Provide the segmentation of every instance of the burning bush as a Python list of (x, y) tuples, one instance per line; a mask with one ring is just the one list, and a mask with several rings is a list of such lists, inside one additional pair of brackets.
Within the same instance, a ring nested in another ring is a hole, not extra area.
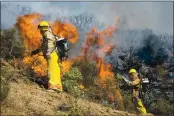
[[(23, 38), (25, 49), (26, 50), (25, 52), (26, 54), (30, 54), (31, 51), (37, 49), (39, 46), (40, 48), (40, 41), (42, 36), (37, 28), (37, 27), (39, 23), (43, 18), (44, 17), (42, 14), (34, 13), (32, 14), (27, 14), (23, 16), (18, 17), (15, 25), (18, 29), (20, 33), (20, 34)], [(75, 26), (70, 23), (65, 23), (58, 21), (54, 21), (53, 25), (50, 21), (51, 27), (55, 35), (58, 35), (67, 39), (71, 42), (73, 43), (77, 42), (78, 38), (78, 32)], [(42, 53), (39, 54), (32, 57), (30, 56), (24, 57), (23, 62), (28, 66), (32, 68), (37, 75), (38, 76), (45, 76), (46, 74), (47, 65)], [(66, 70), (67, 71), (70, 69)]]
[(111, 106), (113, 108), (120, 110), (124, 110), (123, 102), (122, 97), (120, 93), (120, 90), (114, 77), (111, 77), (104, 81), (102, 81), (98, 78), (95, 79), (95, 84), (88, 89), (87, 89), (86, 93), (89, 98), (90, 99), (94, 101), (96, 101), (103, 104), (107, 106)]

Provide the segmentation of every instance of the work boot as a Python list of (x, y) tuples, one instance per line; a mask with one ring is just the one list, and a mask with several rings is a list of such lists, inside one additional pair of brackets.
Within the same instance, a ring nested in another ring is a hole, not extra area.
[(55, 92), (55, 90), (53, 89), (49, 89), (46, 91), (51, 92)]
[(51, 89), (54, 90), (56, 92), (61, 93), (62, 91), (62, 89), (54, 88)]
[(60, 88), (61, 89), (54, 87), (52, 88), (50, 88), (46, 91), (53, 92), (57, 92), (60, 93), (64, 91)]

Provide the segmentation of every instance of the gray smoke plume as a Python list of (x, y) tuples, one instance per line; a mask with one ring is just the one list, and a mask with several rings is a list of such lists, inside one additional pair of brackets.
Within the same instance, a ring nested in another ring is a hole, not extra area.
[(1, 23), (5, 29), (5, 27), (11, 28), (15, 22), (16, 17), (18, 16), (26, 13), (37, 12), (47, 16), (51, 19), (53, 20), (58, 19), (64, 20), (69, 16), (77, 15), (84, 12), (88, 12), (93, 14), (99, 22), (103, 22), (107, 25), (112, 24), (115, 22), (115, 18), (116, 16), (120, 16), (121, 24), (120, 23), (120, 28), (127, 29), (143, 29), (147, 28), (151, 29), (155, 32), (162, 33), (166, 33), (173, 34), (173, 3), (171, 2), (2, 2), (1, 5)]

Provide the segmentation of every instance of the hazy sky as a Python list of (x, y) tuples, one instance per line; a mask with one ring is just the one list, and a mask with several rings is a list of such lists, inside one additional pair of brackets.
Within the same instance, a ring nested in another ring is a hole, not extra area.
[(120, 26), (124, 26), (124, 28), (139, 29), (149, 28), (159, 33), (166, 33), (173, 34), (173, 3), (171, 2), (2, 2), (1, 5), (1, 24), (3, 28), (9, 28), (13, 26), (13, 25), (16, 21), (16, 17), (17, 17), (22, 14), (23, 14), (19, 8), (18, 9), (18, 5), (27, 6), (31, 13), (32, 12), (37, 12), (46, 15), (50, 14), (52, 19), (54, 20), (55, 19), (59, 16), (68, 16), (75, 15), (79, 14), (83, 12), (89, 12), (93, 14), (100, 22), (103, 22), (107, 24), (111, 24), (115, 22), (115, 18), (116, 16), (120, 16), (121, 24)]

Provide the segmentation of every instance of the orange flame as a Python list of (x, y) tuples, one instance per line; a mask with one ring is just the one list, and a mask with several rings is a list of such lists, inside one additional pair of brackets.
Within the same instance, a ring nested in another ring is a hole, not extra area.
[[(26, 52), (31, 52), (31, 50), (37, 49), (40, 45), (40, 40), (42, 36), (37, 28), (39, 22), (43, 16), (43, 15), (35, 13), (31, 14), (29, 14), (22, 16), (18, 17), (17, 22), (15, 26), (18, 28), (20, 33), (24, 40), (24, 44), (25, 46)], [(42, 68), (48, 67), (47, 66), (45, 59), (40, 55), (36, 55), (32, 57), (28, 56), (23, 59), (24, 64), (25, 64), (30, 67), (35, 71), (38, 76), (44, 76), (46, 74), (46, 70)]]
[[(108, 77), (113, 77), (114, 75), (114, 73), (110, 70), (112, 69), (112, 65), (108, 63), (105, 63), (104, 58), (104, 56), (110, 55), (112, 51), (115, 46), (108, 43), (111, 43), (110, 40), (107, 40), (107, 43), (106, 40), (106, 39), (110, 39), (113, 35), (113, 32), (117, 30), (118, 29), (118, 25), (120, 21), (119, 17), (117, 17), (116, 24), (114, 26), (110, 26), (102, 31), (100, 32), (96, 30), (98, 29), (94, 28), (93, 27), (89, 33), (86, 33), (86, 41), (83, 47), (82, 48), (82, 56), (88, 58), (88, 59), (92, 59), (96, 61), (97, 62), (98, 74), (102, 79), (106, 79)], [(93, 51), (91, 50), (92, 48), (96, 50)], [(97, 51), (97, 53), (93, 52), (96, 51)], [(93, 47), (96, 46), (96, 48)]]
[(24, 39), (25, 48), (28, 50), (31, 50), (35, 48), (39, 47), (41, 37), (42, 37), (38, 29), (37, 30), (37, 26), (39, 23), (39, 18), (40, 20), (43, 16), (41, 14), (33, 13), (35, 14), (26, 15), (18, 17), (17, 22), (15, 26), (20, 30), (20, 33), (21, 35)]
[(63, 61), (61, 66), (62, 68), (62, 70), (61, 70), (63, 74), (68, 71), (69, 71), (69, 70), (71, 67), (73, 63), (73, 61), (71, 60), (66, 60), (68, 61)]
[(59, 35), (64, 38), (68, 39), (71, 43), (76, 43), (77, 42), (78, 38), (79, 37), (77, 32), (78, 32), (76, 27), (70, 23), (61, 23), (60, 21), (56, 20), (53, 25), (52, 28), (54, 34)]
[(103, 59), (99, 58), (98, 57), (97, 64), (97, 65), (99, 73), (98, 75), (103, 79), (103, 78), (112, 77), (115, 75), (113, 74), (115, 73), (111, 72), (111, 68), (112, 68), (111, 64), (107, 63), (109, 64), (105, 64)]
[[(24, 39), (24, 43), (26, 50), (27, 53), (32, 51), (33, 50), (38, 48), (39, 46), (40, 48), (40, 40), (42, 37), (37, 27), (40, 21), (43, 17), (43, 15), (36, 13), (32, 13), (34, 14), (29, 14), (22, 16), (18, 17), (17, 21), (15, 26), (19, 29), (20, 34), (23, 38)], [(78, 38), (78, 34), (77, 30), (75, 26), (69, 23), (67, 23), (65, 24), (58, 21), (55, 21), (53, 25), (52, 24), (53, 33), (62, 36), (60, 37), (64, 37), (73, 43), (77, 42)], [(31, 57), (30, 56), (24, 57), (23, 61), (27, 66), (31, 67), (38, 76), (44, 76), (46, 75), (47, 63), (45, 59), (44, 58), (42, 53), (38, 54)], [(63, 73), (64, 72), (68, 71), (72, 64), (70, 61), (67, 61), (62, 63), (63, 67)], [(65, 67), (67, 68), (64, 69), (64, 66)]]
[[(114, 47), (115, 47), (110, 41), (112, 38), (114, 32), (118, 29), (119, 20), (120, 21), (118, 17), (114, 26), (110, 26), (102, 31), (100, 33), (96, 28), (92, 28), (90, 32), (86, 34), (86, 40), (83, 46), (82, 47), (82, 56), (80, 56), (70, 60), (64, 61), (61, 63), (62, 68), (61, 70), (63, 74), (69, 70), (74, 62), (85, 58), (96, 61), (97, 65), (98, 72), (98, 76), (101, 77), (101, 83), (102, 87), (105, 87), (105, 81), (102, 81), (108, 78), (113, 79), (114, 73), (110, 70), (112, 70), (112, 65), (108, 63), (105, 62), (104, 57), (105, 56), (110, 55)], [(18, 17), (17, 22), (15, 26), (18, 28), (20, 33), (24, 40), (24, 44), (26, 49), (26, 52), (31, 52), (31, 50), (37, 49), (40, 45), (40, 38), (42, 37), (38, 29), (37, 30), (37, 26), (42, 18), (43, 18), (43, 15), (35, 13), (33, 14), (29, 14), (22, 16)], [(57, 20), (53, 23), (52, 27), (53, 33), (69, 40), (70, 42), (75, 43), (77, 42), (79, 37), (78, 32), (76, 27), (70, 23), (63, 23)], [(27, 66), (32, 68), (37, 75), (38, 76), (45, 76), (47, 71), (47, 63), (42, 54), (38, 54), (31, 57), (29, 56), (24, 57), (23, 61)], [(109, 96), (108, 96), (111, 100), (112, 102), (115, 98), (120, 99), (117, 101), (122, 101), (121, 95), (120, 95), (119, 91), (114, 95), (109, 94)]]

